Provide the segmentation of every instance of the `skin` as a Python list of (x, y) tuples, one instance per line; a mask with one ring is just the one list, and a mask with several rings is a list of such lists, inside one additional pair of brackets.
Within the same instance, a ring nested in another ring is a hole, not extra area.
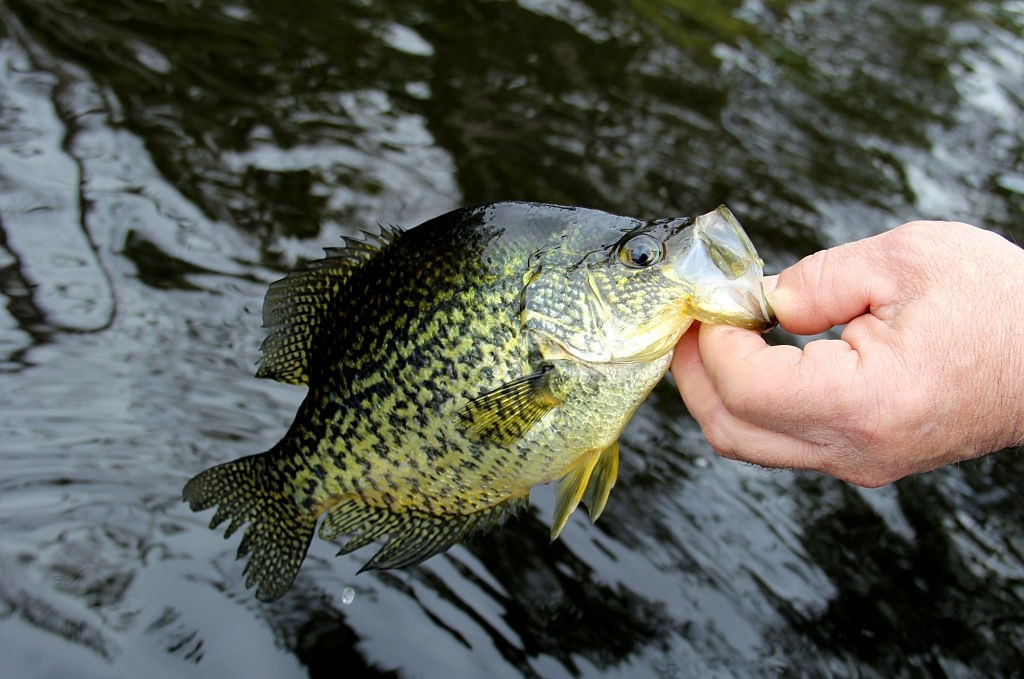
[(961, 222), (911, 222), (888, 232), (810, 255), (764, 283), (781, 326), (794, 334), (814, 334), (845, 324), (840, 340), (813, 340), (804, 347), (768, 346), (758, 333), (726, 326), (702, 326), (688, 330), (678, 345), (671, 368), (685, 403), (714, 449), (722, 456), (764, 466), (817, 470), (858, 485), (875, 487), (952, 462), (972, 458), (1024, 442), (1024, 250), (996, 234)]

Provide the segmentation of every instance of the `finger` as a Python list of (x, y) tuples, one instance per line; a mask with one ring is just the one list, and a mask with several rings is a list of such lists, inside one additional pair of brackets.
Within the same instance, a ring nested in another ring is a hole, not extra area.
[(705, 370), (699, 350), (699, 340), (700, 324), (694, 323), (677, 344), (670, 369), (684, 403), (691, 415), (699, 421), (720, 404), (720, 399)]
[(700, 324), (694, 323), (677, 344), (670, 369), (684, 403), (691, 415), (700, 421), (700, 416), (708, 412), (720, 402), (715, 389), (705, 371), (699, 349), (699, 340)]
[(768, 467), (817, 468), (821, 457), (820, 447), (787, 434), (771, 431), (736, 417), (724, 404), (703, 366), (698, 348), (698, 334), (707, 331), (709, 326), (702, 326), (698, 331), (689, 331), (680, 343), (672, 364), (672, 372), (688, 410), (701, 426), (702, 432), (716, 453), (726, 458), (737, 459)]
[(876, 237), (846, 244), (810, 255), (780, 273), (774, 290), (768, 295), (769, 301), (783, 327), (788, 331), (799, 334), (815, 334), (846, 323), (891, 299), (896, 290), (895, 277), (887, 273), (888, 256)]
[[(808, 344), (804, 350), (789, 345), (769, 346), (757, 333), (727, 326), (702, 326), (699, 337), (700, 372), (727, 411), (744, 421), (779, 432), (824, 442), (821, 434), (847, 413), (853, 411), (860, 394), (850, 388), (857, 383), (858, 353), (842, 340), (819, 340)], [(687, 374), (692, 381), (701, 375)]]
[(680, 339), (676, 346), (671, 366), (671, 370), (678, 383), (679, 377), (675, 372), (693, 369), (702, 370), (699, 352), (699, 333), (701, 324), (695, 320)]
[(720, 406), (703, 414), (703, 419), (698, 419), (704, 436), (711, 446), (720, 456), (772, 468), (807, 469), (825, 471), (828, 465), (823, 446), (787, 434), (767, 430), (733, 416), (724, 407)]

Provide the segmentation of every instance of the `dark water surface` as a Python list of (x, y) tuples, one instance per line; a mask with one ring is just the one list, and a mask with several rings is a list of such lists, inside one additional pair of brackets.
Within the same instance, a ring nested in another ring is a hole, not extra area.
[(557, 543), (546, 544), (552, 491), (538, 489), (530, 512), (504, 528), (407, 571), (355, 574), (367, 554), (334, 558), (332, 546), (316, 540), (294, 587), (283, 599), (265, 606), (244, 589), (234, 548), (179, 502), (180, 487), (198, 469), (271, 446), (288, 426), (303, 390), (253, 378), (265, 284), (355, 229), (383, 222), (408, 226), (459, 205), (502, 199), (530, 199), (584, 205), (642, 217), (694, 214), (728, 201), (774, 271), (819, 248), (884, 230), (914, 217), (961, 218), (1024, 239), (1024, 2), (577, 0), (498, 2), (4, 0), (0, 16), (0, 675), (14, 677), (501, 677), (1002, 676), (1024, 668), (1024, 459), (1013, 451), (867, 491), (810, 473), (762, 470), (715, 458), (668, 382), (657, 388), (623, 437), (621, 479), (596, 527), (578, 511)]

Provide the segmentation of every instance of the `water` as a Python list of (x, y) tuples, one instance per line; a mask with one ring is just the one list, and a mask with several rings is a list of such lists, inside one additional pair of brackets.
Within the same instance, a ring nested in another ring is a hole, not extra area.
[(244, 588), (234, 548), (178, 501), (182, 483), (208, 465), (269, 447), (286, 428), (303, 391), (251, 377), (262, 337), (258, 314), (265, 286), (298, 261), (375, 222), (409, 226), (459, 205), (509, 198), (586, 205), (641, 217), (699, 213), (728, 201), (774, 271), (814, 250), (922, 217), (963, 218), (1019, 239), (1024, 234), (1024, 2), (696, 2), (673, 0), (440, 3), (247, 0), (196, 2), (8, 0), (0, 8), (0, 651), (4, 677), (386, 676), (391, 677), (986, 676), (1014, 674), (1024, 667), (1024, 459), (1012, 451), (867, 491), (810, 473), (759, 470), (715, 458), (669, 384), (658, 387), (623, 437), (621, 478), (598, 525), (574, 515), (558, 543), (547, 545), (551, 489), (540, 489), (524, 518), (411, 570), (355, 574), (366, 554), (337, 558), (317, 540), (293, 589), (277, 603), (260, 605)]

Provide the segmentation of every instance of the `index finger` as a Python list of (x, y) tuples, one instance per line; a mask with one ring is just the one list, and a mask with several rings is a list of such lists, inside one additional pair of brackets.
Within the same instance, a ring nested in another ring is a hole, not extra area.
[[(719, 455), (772, 467), (816, 468), (819, 464), (819, 448), (812, 443), (770, 428), (763, 428), (735, 416), (722, 402), (704, 367), (699, 350), (698, 333), (707, 329), (700, 325), (686, 334), (679, 343), (672, 364), (672, 371), (689, 413), (698, 421), (707, 440)], [(758, 342), (761, 348), (769, 348), (756, 333), (749, 333), (752, 348), (756, 349)]]
[(802, 349), (787, 345), (769, 346), (758, 333), (727, 326), (702, 326), (698, 340), (701, 359), (709, 380), (715, 387), (723, 404), (730, 413), (743, 420), (771, 430), (795, 434), (811, 434), (819, 425), (825, 428), (838, 417), (844, 416), (843, 400), (853, 393), (859, 355), (849, 344), (841, 340), (815, 340)]

